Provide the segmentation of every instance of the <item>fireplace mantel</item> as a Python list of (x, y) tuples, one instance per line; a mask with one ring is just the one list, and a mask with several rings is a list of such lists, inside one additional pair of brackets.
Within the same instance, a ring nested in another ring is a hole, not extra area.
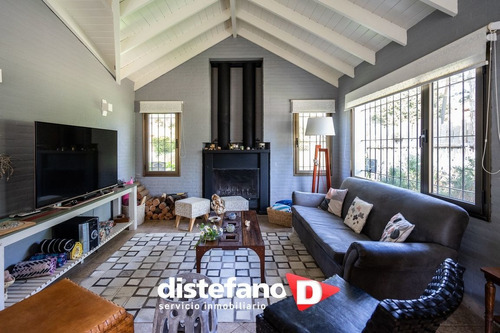
[[(265, 213), (266, 209), (269, 205), (270, 189), (270, 150), (266, 149), (258, 150), (209, 150), (205, 149), (203, 152), (203, 197), (210, 199), (214, 193), (222, 196), (231, 195), (239, 195), (249, 200), (249, 208), (257, 210), (261, 214)], [(249, 179), (248, 186), (253, 188), (241, 190), (241, 186), (237, 189), (242, 181), (241, 175), (244, 170), (252, 170), (248, 174), (259, 179)], [(217, 184), (225, 183), (235, 182), (235, 193), (229, 193), (216, 188)], [(228, 179), (217, 180), (215, 175), (223, 175)], [(234, 171), (235, 180), (231, 179), (231, 171)]]

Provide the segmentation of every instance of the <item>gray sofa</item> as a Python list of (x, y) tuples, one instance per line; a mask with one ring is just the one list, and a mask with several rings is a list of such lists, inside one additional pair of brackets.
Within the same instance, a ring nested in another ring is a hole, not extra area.
[[(412, 299), (422, 294), (437, 268), (447, 258), (457, 259), (461, 240), (468, 223), (469, 217), (466, 211), (458, 206), (433, 197), (382, 183), (352, 177), (345, 180), (339, 188), (348, 189), (342, 208), (342, 219), (317, 207), (324, 198), (324, 194), (301, 192), (295, 191), (293, 195), (292, 218), (293, 227), (303, 243), (327, 277), (337, 274), (350, 283), (363, 289), (377, 299), (391, 298), (400, 299)], [(398, 212), (402, 213), (406, 219), (416, 226), (404, 243), (379, 242), (383, 231), (389, 220)], [(361, 233), (357, 234), (342, 222), (355, 196), (374, 205)]]

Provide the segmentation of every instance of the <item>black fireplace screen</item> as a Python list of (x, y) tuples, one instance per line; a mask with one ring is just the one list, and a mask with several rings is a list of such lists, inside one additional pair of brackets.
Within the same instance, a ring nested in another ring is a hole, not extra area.
[(252, 199), (259, 198), (259, 168), (251, 169), (217, 169), (213, 168), (213, 186), (214, 192), (220, 196), (241, 196), (248, 199)]

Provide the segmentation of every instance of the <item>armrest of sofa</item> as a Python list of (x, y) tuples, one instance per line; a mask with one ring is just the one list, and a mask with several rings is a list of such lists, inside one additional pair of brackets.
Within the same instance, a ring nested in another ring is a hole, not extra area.
[(298, 205), (312, 207), (318, 207), (325, 197), (325, 194), (308, 192), (296, 191), (294, 191), (292, 195), (292, 204), (294, 205)]
[(390, 298), (399, 299), (410, 299), (419, 297), (423, 292), (430, 281), (437, 267), (447, 258), (457, 259), (458, 254), (456, 250), (434, 243), (397, 243), (373, 241), (359, 241), (351, 244), (344, 258), (342, 275), (345, 280), (361, 288), (378, 299)]

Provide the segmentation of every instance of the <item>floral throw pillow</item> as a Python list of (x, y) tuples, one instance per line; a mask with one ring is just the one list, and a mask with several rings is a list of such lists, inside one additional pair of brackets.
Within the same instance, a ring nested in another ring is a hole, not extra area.
[(386, 226), (381, 237), (380, 241), (389, 242), (404, 242), (409, 235), (412, 231), (414, 229), (415, 225), (406, 220), (401, 213), (397, 213), (397, 214), (393, 216)]
[(318, 207), (335, 215), (341, 217), (343, 203), (345, 198), (348, 191), (347, 189), (336, 189), (330, 188), (326, 195), (324, 199)]
[(344, 224), (348, 226), (354, 231), (359, 234), (363, 228), (367, 220), (369, 214), (373, 206), (374, 205), (364, 201), (357, 197), (353, 201), (350, 207), (344, 220)]

